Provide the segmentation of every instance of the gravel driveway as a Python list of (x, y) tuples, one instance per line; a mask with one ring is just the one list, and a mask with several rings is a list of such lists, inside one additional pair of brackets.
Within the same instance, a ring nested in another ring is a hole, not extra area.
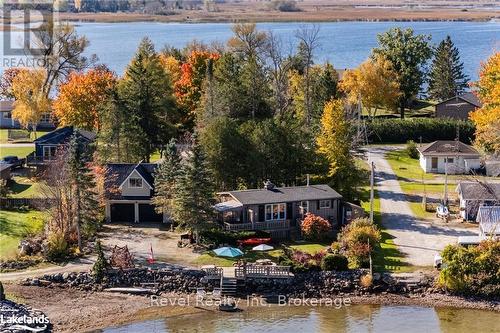
[(388, 147), (386, 148), (376, 147), (368, 149), (368, 154), (369, 162), (374, 162), (375, 168), (375, 175), (376, 189), (380, 198), (382, 218), (382, 223), (390, 235), (394, 237), (393, 241), (406, 256), (405, 261), (410, 264), (416, 266), (432, 266), (435, 254), (442, 250), (447, 244), (456, 243), (458, 236), (470, 236), (475, 235), (474, 231), (464, 228), (435, 226), (427, 222), (420, 221), (414, 216), (402, 190), (391, 167), (384, 157), (387, 152), (394, 148)]

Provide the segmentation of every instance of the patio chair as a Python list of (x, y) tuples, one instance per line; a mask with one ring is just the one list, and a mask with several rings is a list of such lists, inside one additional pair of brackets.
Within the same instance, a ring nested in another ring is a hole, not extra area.
[(204, 300), (203, 299), (205, 298), (206, 294), (206, 292), (204, 288), (196, 288), (196, 292), (197, 298)]
[(212, 294), (212, 298), (217, 299), (221, 299), (222, 295), (222, 291), (221, 288), (214, 288)]

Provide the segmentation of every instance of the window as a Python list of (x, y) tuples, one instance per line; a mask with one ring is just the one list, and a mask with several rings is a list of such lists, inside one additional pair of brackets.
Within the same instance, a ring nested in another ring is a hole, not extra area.
[(11, 112), (3, 112), (3, 118), (7, 119), (11, 119), (12, 117), (12, 116)]
[(445, 161), (446, 159), (446, 163), (454, 163), (454, 158), (446, 158)]
[(319, 207), (320, 209), (324, 209), (331, 208), (331, 200), (320, 200), (319, 203)]
[(265, 212), (266, 210), (266, 221), (273, 220), (284, 220), (286, 216), (286, 206), (283, 202), (278, 204), (270, 204), (266, 205)]
[(50, 113), (46, 113), (42, 114), (42, 115), (40, 119), (40, 123), (41, 122), (47, 123), (51, 121), (51, 117)]
[(129, 178), (129, 187), (134, 188), (142, 188), (142, 179), (140, 178)]
[(55, 146), (43, 146), (43, 155), (44, 159), (50, 159), (56, 156), (57, 147)]

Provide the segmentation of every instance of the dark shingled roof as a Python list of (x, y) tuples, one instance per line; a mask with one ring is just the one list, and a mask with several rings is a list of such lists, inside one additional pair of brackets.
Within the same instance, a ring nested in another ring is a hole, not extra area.
[(454, 100), (460, 99), (479, 108), (483, 105), (482, 104), (475, 94), (471, 92), (466, 92), (464, 93), (456, 96), (445, 100), (441, 102), (436, 104), (437, 105), (444, 104), (442, 103), (447, 103)]
[(255, 204), (275, 203), (280, 202), (294, 202), (304, 200), (313, 200), (330, 199), (343, 198), (340, 194), (327, 185), (311, 185), (309, 186), (281, 187), (282, 188), (277, 187), (273, 189), (256, 189), (236, 191), (222, 192), (219, 194), (229, 194), (244, 205)]
[(80, 129), (74, 129), (73, 126), (65, 126), (67, 127), (62, 127), (48, 133), (40, 137), (33, 142), (36, 144), (63, 144), (67, 143), (75, 132), (79, 140), (82, 140), (86, 142), (92, 142), (96, 137), (95, 133)]
[[(133, 200), (133, 197), (123, 197), (118, 189), (118, 188), (135, 169), (145, 180), (150, 186), (154, 188), (154, 177), (153, 175), (158, 165), (154, 163), (141, 163), (137, 164), (127, 163), (114, 163), (112, 164), (107, 164), (106, 173), (106, 197), (109, 199), (126, 199)], [(140, 199), (144, 199), (144, 197), (140, 197)]]
[(457, 192), (461, 195), (462, 199), (467, 200), (487, 200), (500, 201), (500, 183), (491, 183), (485, 184), (477, 182), (460, 182), (457, 187)]
[(435, 141), (433, 142), (418, 148), (419, 151), (424, 155), (447, 155), (451, 154), (456, 155), (473, 155), (479, 157), (479, 152), (471, 146), (465, 144), (459, 141)]

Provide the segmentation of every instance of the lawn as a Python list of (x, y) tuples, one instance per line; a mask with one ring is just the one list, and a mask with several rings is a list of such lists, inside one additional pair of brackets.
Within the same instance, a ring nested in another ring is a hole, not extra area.
[[(403, 272), (410, 271), (414, 268), (404, 261), (404, 254), (401, 253), (393, 241), (393, 237), (384, 229), (381, 222), (382, 220), (380, 204), (380, 200), (375, 189), (374, 196), (374, 220), (381, 230), (381, 235), (380, 248), (374, 253), (373, 260), (373, 265), (374, 271), (383, 272), (381, 271)], [(370, 209), (370, 203), (368, 200), (364, 200), (361, 205), (368, 213)]]
[(14, 176), (9, 184), (10, 184), (9, 188), (11, 192), (9, 196), (13, 198), (36, 198), (43, 197), (43, 184), (31, 178), (16, 176)]
[(14, 258), (18, 252), (17, 248), (21, 239), (31, 234), (35, 234), (39, 232), (43, 229), (43, 223), (44, 213), (39, 211), (33, 211), (23, 212), (2, 210), (0, 213), (0, 260), (4, 260)]
[(22, 146), (24, 147), (0, 147), (0, 158), (2, 158), (6, 156), (16, 156), (20, 158), (24, 158), (25, 157), (29, 154), (34, 151), (34, 147), (26, 147)]
[[(19, 142), (31, 142), (36, 139), (36, 137), (40, 137), (50, 131), (45, 130), (39, 130), (36, 132), (36, 136), (35, 138), (35, 132), (28, 132), (27, 130), (19, 129), (11, 129), (15, 136), (19, 137), (19, 139), (18, 140), (10, 141), (8, 139), (8, 135), (9, 129), (0, 129), (0, 143)], [(28, 137), (29, 134), (29, 139)]]
[(405, 150), (399, 150), (397, 151), (392, 151), (386, 154), (386, 158), (391, 167), (395, 173), (399, 180), (404, 180), (409, 181), (413, 180), (422, 181), (422, 179), (426, 180), (430, 180), (435, 179), (435, 176), (431, 174), (426, 174), (421, 168), (418, 159), (414, 159), (410, 158)]
[[(252, 251), (250, 247), (243, 249), (244, 255), (236, 258), (217, 257), (213, 251), (207, 251), (196, 259), (192, 264), (201, 265), (215, 265), (221, 267), (231, 267), (237, 261), (242, 259), (248, 262), (254, 262), (259, 259), (269, 259), (276, 262), (279, 256), (284, 253), (280, 245), (273, 250), (264, 252), (260, 251)], [(331, 244), (327, 243), (296, 242), (286, 244), (294, 249), (313, 254), (323, 250)]]

